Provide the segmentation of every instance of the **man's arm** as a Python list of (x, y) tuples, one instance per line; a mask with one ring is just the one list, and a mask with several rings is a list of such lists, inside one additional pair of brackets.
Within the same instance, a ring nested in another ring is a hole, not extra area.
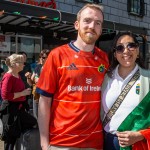
[(40, 134), (40, 138), (42, 150), (47, 150), (49, 145), (49, 130), (50, 114), (51, 104), (52, 98), (43, 96), (41, 94), (39, 101), (38, 116), (38, 122)]

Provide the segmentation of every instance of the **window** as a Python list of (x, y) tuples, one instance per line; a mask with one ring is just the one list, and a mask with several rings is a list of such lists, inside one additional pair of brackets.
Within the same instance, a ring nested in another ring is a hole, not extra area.
[(144, 0), (128, 0), (128, 13), (134, 15), (136, 15), (142, 17), (145, 15), (145, 5)]
[(75, 0), (77, 1), (87, 3), (96, 3), (97, 4), (102, 3), (102, 0)]

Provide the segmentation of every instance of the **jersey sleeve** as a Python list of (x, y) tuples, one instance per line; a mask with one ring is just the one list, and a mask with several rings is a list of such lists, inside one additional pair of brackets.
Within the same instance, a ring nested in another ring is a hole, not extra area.
[(44, 96), (48, 97), (52, 97), (54, 92), (55, 92), (55, 90), (57, 87), (57, 77), (58, 79), (57, 70), (57, 65), (55, 57), (57, 56), (52, 53), (54, 52), (51, 52), (48, 57), (44, 65), (40, 75), (39, 81), (38, 81), (36, 90), (37, 92), (38, 93)]

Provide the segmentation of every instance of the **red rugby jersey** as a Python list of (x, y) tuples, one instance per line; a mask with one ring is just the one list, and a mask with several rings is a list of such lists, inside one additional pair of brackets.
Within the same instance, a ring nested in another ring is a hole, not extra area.
[(52, 50), (45, 64), (39, 79), (37, 86), (39, 93), (46, 93), (45, 97), (53, 94), (53, 99), (51, 115), (50, 126), (50, 143), (51, 145), (72, 147), (101, 149), (103, 144), (103, 140), (102, 125), (100, 119), (100, 109), (101, 85), (106, 71), (108, 67), (108, 61), (107, 56), (104, 52), (99, 49), (95, 47), (94, 54), (90, 52), (85, 52), (81, 50), (78, 52), (74, 50), (71, 46), (67, 44)]

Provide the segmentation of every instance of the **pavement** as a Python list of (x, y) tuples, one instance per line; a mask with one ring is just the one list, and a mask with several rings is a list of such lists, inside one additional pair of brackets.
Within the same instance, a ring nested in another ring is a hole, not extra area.
[(0, 150), (4, 150), (4, 142), (2, 141), (0, 141)]

